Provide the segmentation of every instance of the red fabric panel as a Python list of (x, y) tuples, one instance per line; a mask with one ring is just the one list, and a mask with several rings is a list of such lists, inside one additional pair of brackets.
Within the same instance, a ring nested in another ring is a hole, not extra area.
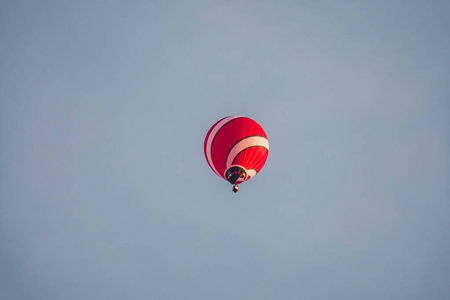
[(264, 165), (268, 156), (268, 150), (262, 147), (253, 147), (247, 149), (243, 151), (234, 159), (233, 164), (242, 165), (246, 170), (255, 169), (258, 173)]

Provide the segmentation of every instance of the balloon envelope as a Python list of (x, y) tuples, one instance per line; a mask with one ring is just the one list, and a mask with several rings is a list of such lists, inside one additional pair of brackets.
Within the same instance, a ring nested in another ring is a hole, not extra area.
[(206, 136), (204, 143), (204, 153), (208, 164), (217, 175), (233, 184), (237, 185), (252, 178), (261, 170), (265, 163), (268, 156), (269, 148), (269, 144), (266, 133), (258, 123), (248, 117), (238, 116), (228, 116), (218, 121), (211, 127)]

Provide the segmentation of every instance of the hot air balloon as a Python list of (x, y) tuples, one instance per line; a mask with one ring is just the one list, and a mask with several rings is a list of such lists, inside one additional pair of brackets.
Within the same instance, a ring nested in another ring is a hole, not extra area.
[(266, 133), (258, 123), (247, 117), (233, 115), (223, 118), (214, 124), (207, 133), (204, 143), (204, 153), (208, 164), (217, 175), (229, 182), (233, 185), (233, 191), (237, 192), (239, 189), (238, 185), (248, 180), (253, 177), (261, 170), (265, 163), (269, 152), (269, 144)]

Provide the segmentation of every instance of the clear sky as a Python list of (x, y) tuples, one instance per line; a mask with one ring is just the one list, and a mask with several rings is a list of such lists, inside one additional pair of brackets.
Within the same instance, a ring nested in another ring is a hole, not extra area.
[[(0, 22), (0, 299), (18, 300), (81, 299), (213, 299), (354, 300), (450, 299), (450, 2), (444, 1), (20, 1), (2, 1)], [(221, 118), (233, 114), (249, 116), (262, 125), (270, 140), (270, 154), (264, 169), (234, 194), (230, 184), (216, 176), (209, 168), (203, 154), (203, 140), (211, 125)]]

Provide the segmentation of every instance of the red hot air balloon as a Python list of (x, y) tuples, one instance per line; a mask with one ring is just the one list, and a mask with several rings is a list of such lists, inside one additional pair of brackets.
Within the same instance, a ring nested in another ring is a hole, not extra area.
[(237, 193), (239, 184), (252, 178), (261, 170), (265, 163), (268, 156), (269, 148), (269, 143), (266, 134), (261, 126), (256, 122), (248, 117), (238, 116), (228, 116), (218, 121), (211, 127), (206, 136), (204, 143), (204, 153), (208, 164), (215, 173), (222, 178), (230, 182), (233, 186), (233, 191)]

